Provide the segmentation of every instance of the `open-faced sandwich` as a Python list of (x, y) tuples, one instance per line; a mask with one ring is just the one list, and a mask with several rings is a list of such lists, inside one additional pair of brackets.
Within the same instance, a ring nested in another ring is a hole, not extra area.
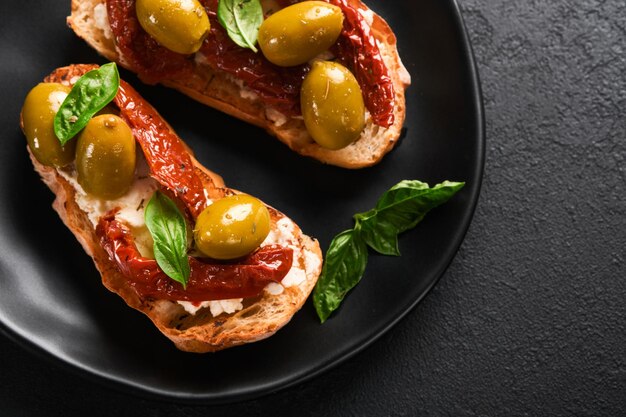
[(158, 113), (126, 83), (120, 80), (113, 63), (98, 68), (94, 65), (75, 65), (57, 69), (28, 93), (22, 110), (21, 123), (35, 169), (55, 195), (54, 208), (94, 261), (107, 288), (121, 296), (128, 305), (144, 313), (179, 349), (195, 352), (214, 351), (266, 338), (286, 324), (301, 307), (316, 283), (322, 262), (318, 243), (301, 232), (297, 225), (283, 214), (253, 197), (226, 187), (220, 177), (201, 166), (184, 143)]
[(410, 76), (402, 64), (396, 46), (396, 38), (387, 23), (359, 0), (304, 1), (290, 0), (73, 0), (68, 25), (102, 55), (137, 73), (143, 81), (170, 86), (203, 103), (265, 129), (295, 151), (326, 163), (348, 168), (358, 168), (376, 164), (398, 142), (405, 117), (405, 89), (410, 83)]

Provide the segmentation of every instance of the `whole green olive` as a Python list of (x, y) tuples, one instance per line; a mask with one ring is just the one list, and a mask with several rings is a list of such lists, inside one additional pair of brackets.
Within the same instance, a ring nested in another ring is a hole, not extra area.
[(365, 125), (365, 107), (361, 90), (355, 77), (348, 69), (338, 63), (323, 61), (316, 61), (304, 80), (301, 90), (301, 107), (306, 129), (312, 137), (320, 146), (333, 150), (344, 148), (357, 139), (360, 135)]
[(258, 248), (270, 232), (270, 215), (268, 210), (262, 202), (252, 196), (241, 194), (226, 197), (218, 200), (203, 210), (197, 220), (194, 230), (194, 238), (198, 250), (210, 258), (226, 260), (238, 258), (246, 255)]
[(127, 124), (118, 116), (110, 114), (105, 114), (92, 118), (78, 136), (76, 155), (77, 181), (86, 192), (102, 199), (114, 199), (125, 194), (134, 180), (134, 176), (136, 161), (136, 144), (131, 130)]
[(268, 60), (278, 66), (294, 66), (303, 64), (325, 51), (335, 43), (342, 30), (344, 17), (341, 8), (322, 1), (305, 1), (284, 8), (267, 18), (260, 27), (258, 37), (259, 46)]
[(207, 13), (198, 0), (136, 0), (136, 12), (139, 23), (146, 32), (159, 43), (168, 49), (181, 54), (191, 54), (197, 52), (208, 35), (210, 30), (210, 24)]
[(70, 87), (56, 83), (40, 83), (29, 92), (25, 100), (22, 110), (22, 120), (23, 128), (30, 150), (38, 161), (42, 164), (48, 166), (61, 167), (70, 163), (74, 160), (76, 140), (69, 140), (63, 147), (54, 132), (53, 122), (58, 109), (70, 91)]

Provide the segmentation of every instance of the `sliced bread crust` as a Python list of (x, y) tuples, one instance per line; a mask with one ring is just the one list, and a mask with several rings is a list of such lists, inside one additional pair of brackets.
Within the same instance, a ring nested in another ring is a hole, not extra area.
[[(302, 306), (313, 288), (321, 271), (322, 255), (317, 241), (303, 234), (297, 225), (280, 212), (270, 207), (272, 231), (277, 231), (277, 221), (289, 222), (292, 228), (294, 255), (293, 265), (305, 271), (306, 279), (297, 285), (284, 287), (282, 293), (273, 295), (266, 291), (254, 299), (243, 299), (243, 309), (232, 314), (222, 314), (214, 317), (208, 308), (201, 309), (194, 315), (189, 314), (178, 302), (148, 298), (143, 298), (137, 294), (99, 243), (94, 227), (88, 216), (77, 203), (75, 186), (64, 178), (57, 169), (40, 164), (31, 153), (31, 159), (36, 170), (56, 197), (52, 205), (66, 226), (71, 230), (83, 247), (86, 253), (92, 257), (106, 288), (122, 297), (127, 304), (148, 316), (161, 332), (175, 343), (179, 349), (191, 352), (210, 352), (267, 338), (287, 323)], [(221, 177), (205, 168), (192, 157), (195, 168), (200, 175), (212, 199), (239, 192), (225, 187)], [(94, 65), (74, 65), (57, 69), (44, 80), (69, 85)]]
[[(395, 36), (386, 21), (370, 10), (359, 0), (348, 0), (351, 5), (361, 11), (370, 21), (372, 32), (377, 40), (383, 58), (393, 82), (395, 93), (394, 124), (388, 128), (383, 128), (374, 124), (369, 116), (364, 130), (359, 139), (345, 148), (338, 150), (331, 150), (323, 148), (313, 141), (306, 129), (302, 118), (287, 118), (252, 97), (243, 90), (241, 85), (228, 74), (214, 70), (196, 61), (192, 76), (182, 79), (167, 79), (161, 83), (175, 89), (202, 103), (264, 129), (295, 151), (303, 155), (315, 158), (324, 163), (352, 169), (367, 167), (377, 163), (398, 143), (405, 118), (405, 90), (410, 84), (410, 76), (400, 59), (397, 48)], [(110, 33), (101, 24), (109, 25), (99, 16), (97, 21), (93, 11), (100, 4), (104, 4), (105, 0), (71, 0), (71, 14), (67, 19), (68, 24), (78, 36), (82, 38), (103, 56), (133, 71), (132, 65), (126, 62), (117, 50)]]

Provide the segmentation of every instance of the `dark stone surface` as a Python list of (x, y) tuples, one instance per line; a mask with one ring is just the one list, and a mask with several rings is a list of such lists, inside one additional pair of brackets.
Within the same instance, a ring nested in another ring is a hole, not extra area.
[[(462, 0), (461, 5), (474, 48), (482, 80), (487, 120), (487, 162), (481, 199), (472, 226), (455, 260), (434, 290), (412, 313), (370, 348), (339, 367), (311, 381), (264, 398), (239, 404), (213, 407), (183, 405), (139, 399), (86, 380), (33, 355), (3, 337), (0, 341), (2, 364), (0, 414), (10, 416), (73, 415), (229, 416), (284, 415), (366, 416), (441, 415), (468, 416), (615, 416), (626, 415), (626, 117), (626, 10), (622, 1), (552, 1)], [(93, 392), (101, 393), (96, 403)]]

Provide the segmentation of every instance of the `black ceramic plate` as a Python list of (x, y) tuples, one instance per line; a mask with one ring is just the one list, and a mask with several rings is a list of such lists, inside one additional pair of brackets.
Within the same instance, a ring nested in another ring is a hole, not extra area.
[(54, 68), (72, 63), (104, 62), (64, 25), (70, 1), (2, 2), (0, 82), (2, 86), (1, 113), (3, 142), (0, 148), (0, 291), (0, 328), (26, 346), (123, 388), (181, 399), (220, 402), (253, 397), (300, 382), (334, 366), (369, 345), (408, 312), (428, 292), (452, 260), (469, 225), (480, 188), (484, 143), (482, 111), (478, 81), (469, 45), (456, 3), (442, 0), (369, 1), (369, 5), (387, 19), (397, 34), (400, 53), (414, 81), (407, 96), (407, 119), (402, 141), (377, 167), (350, 172), (298, 156), (260, 130), (198, 104), (170, 90), (142, 85), (130, 73), (122, 73), (164, 116), (196, 152), (198, 160), (223, 176), (229, 185), (255, 195), (291, 216), (307, 233), (316, 236), (324, 249), (336, 233), (352, 226), (351, 214), (371, 208), (380, 194), (401, 179), (420, 179), (433, 184), (447, 179), (467, 182), (467, 186), (447, 204), (435, 210), (414, 230), (400, 237), (401, 258), (371, 256), (363, 282), (350, 294), (339, 311), (325, 324), (321, 326), (309, 301), (286, 327), (268, 340), (214, 354), (198, 355), (179, 352), (144, 316), (127, 307), (121, 299), (104, 288), (89, 258), (50, 207), (53, 196), (33, 172), (18, 125), (18, 114), (26, 92)]

